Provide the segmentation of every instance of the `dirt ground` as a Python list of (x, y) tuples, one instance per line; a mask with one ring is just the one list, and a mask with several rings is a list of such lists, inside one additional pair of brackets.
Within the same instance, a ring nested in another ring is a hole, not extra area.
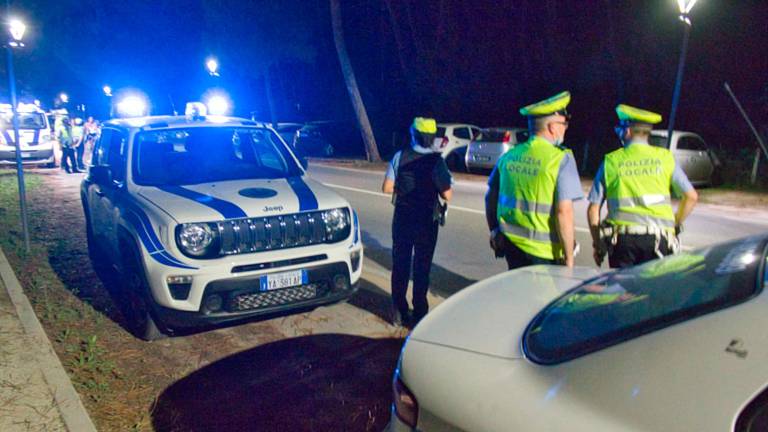
[(1, 243), (59, 356), (99, 430), (110, 431), (181, 431), (240, 430), (319, 431), (330, 430), (379, 431), (388, 423), (391, 400), (391, 379), (405, 335), (383, 321), (389, 297), (370, 280), (362, 280), (360, 292), (347, 303), (317, 309), (311, 312), (168, 338), (150, 343), (137, 340), (124, 329), (123, 320), (104, 285), (92, 269), (87, 253), (82, 209), (79, 196), (79, 175), (67, 175), (58, 170), (36, 170), (27, 176), (32, 252), (27, 256), (21, 245), (14, 171), (0, 170), (0, 234)]

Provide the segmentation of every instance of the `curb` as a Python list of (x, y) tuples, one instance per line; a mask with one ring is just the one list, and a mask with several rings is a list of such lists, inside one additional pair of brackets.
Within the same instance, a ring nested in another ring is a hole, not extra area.
[(30, 352), (38, 362), (65, 425), (69, 431), (78, 432), (96, 432), (96, 429), (52, 346), (19, 282), (4, 253), (0, 247), (0, 277), (4, 284), (27, 336), (31, 339)]

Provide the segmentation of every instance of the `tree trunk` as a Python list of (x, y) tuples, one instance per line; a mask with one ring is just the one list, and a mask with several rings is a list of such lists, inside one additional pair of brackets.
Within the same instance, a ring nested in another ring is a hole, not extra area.
[(271, 74), (270, 70), (271, 64), (267, 64), (264, 71), (264, 80), (266, 95), (267, 97), (270, 115), (269, 115), (272, 128), (276, 128), (278, 120), (277, 117), (276, 106), (272, 90)]
[(358, 122), (361, 133), (365, 146), (367, 158), (368, 162), (377, 162), (381, 160), (369, 120), (361, 97), (352, 66), (349, 59), (344, 40), (339, 0), (330, 0), (331, 17), (335, 43), (342, 71), (350, 97)]

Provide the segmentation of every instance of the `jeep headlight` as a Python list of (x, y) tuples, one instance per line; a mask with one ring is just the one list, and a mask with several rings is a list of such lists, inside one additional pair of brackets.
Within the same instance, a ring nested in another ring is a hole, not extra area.
[(204, 257), (212, 253), (216, 238), (216, 233), (208, 224), (202, 223), (181, 224), (176, 231), (177, 244), (182, 252), (192, 257)]
[(326, 235), (329, 242), (338, 242), (348, 237), (350, 233), (350, 228), (349, 213), (347, 209), (342, 208), (335, 209), (324, 211), (322, 217), (325, 223)]

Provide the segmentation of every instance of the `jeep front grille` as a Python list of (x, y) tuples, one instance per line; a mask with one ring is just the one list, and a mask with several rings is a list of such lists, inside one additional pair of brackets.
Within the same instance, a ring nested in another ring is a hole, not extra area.
[(217, 222), (216, 227), (220, 241), (220, 255), (227, 255), (283, 249), (338, 241), (349, 236), (349, 227), (342, 233), (336, 233), (332, 237), (328, 231), (321, 211), (257, 218), (239, 219)]
[(243, 311), (257, 309), (290, 304), (314, 299), (321, 296), (325, 295), (328, 289), (327, 283), (323, 282), (312, 283), (301, 286), (270, 291), (255, 292), (239, 294), (232, 297), (230, 301), (227, 309), (232, 312)]

